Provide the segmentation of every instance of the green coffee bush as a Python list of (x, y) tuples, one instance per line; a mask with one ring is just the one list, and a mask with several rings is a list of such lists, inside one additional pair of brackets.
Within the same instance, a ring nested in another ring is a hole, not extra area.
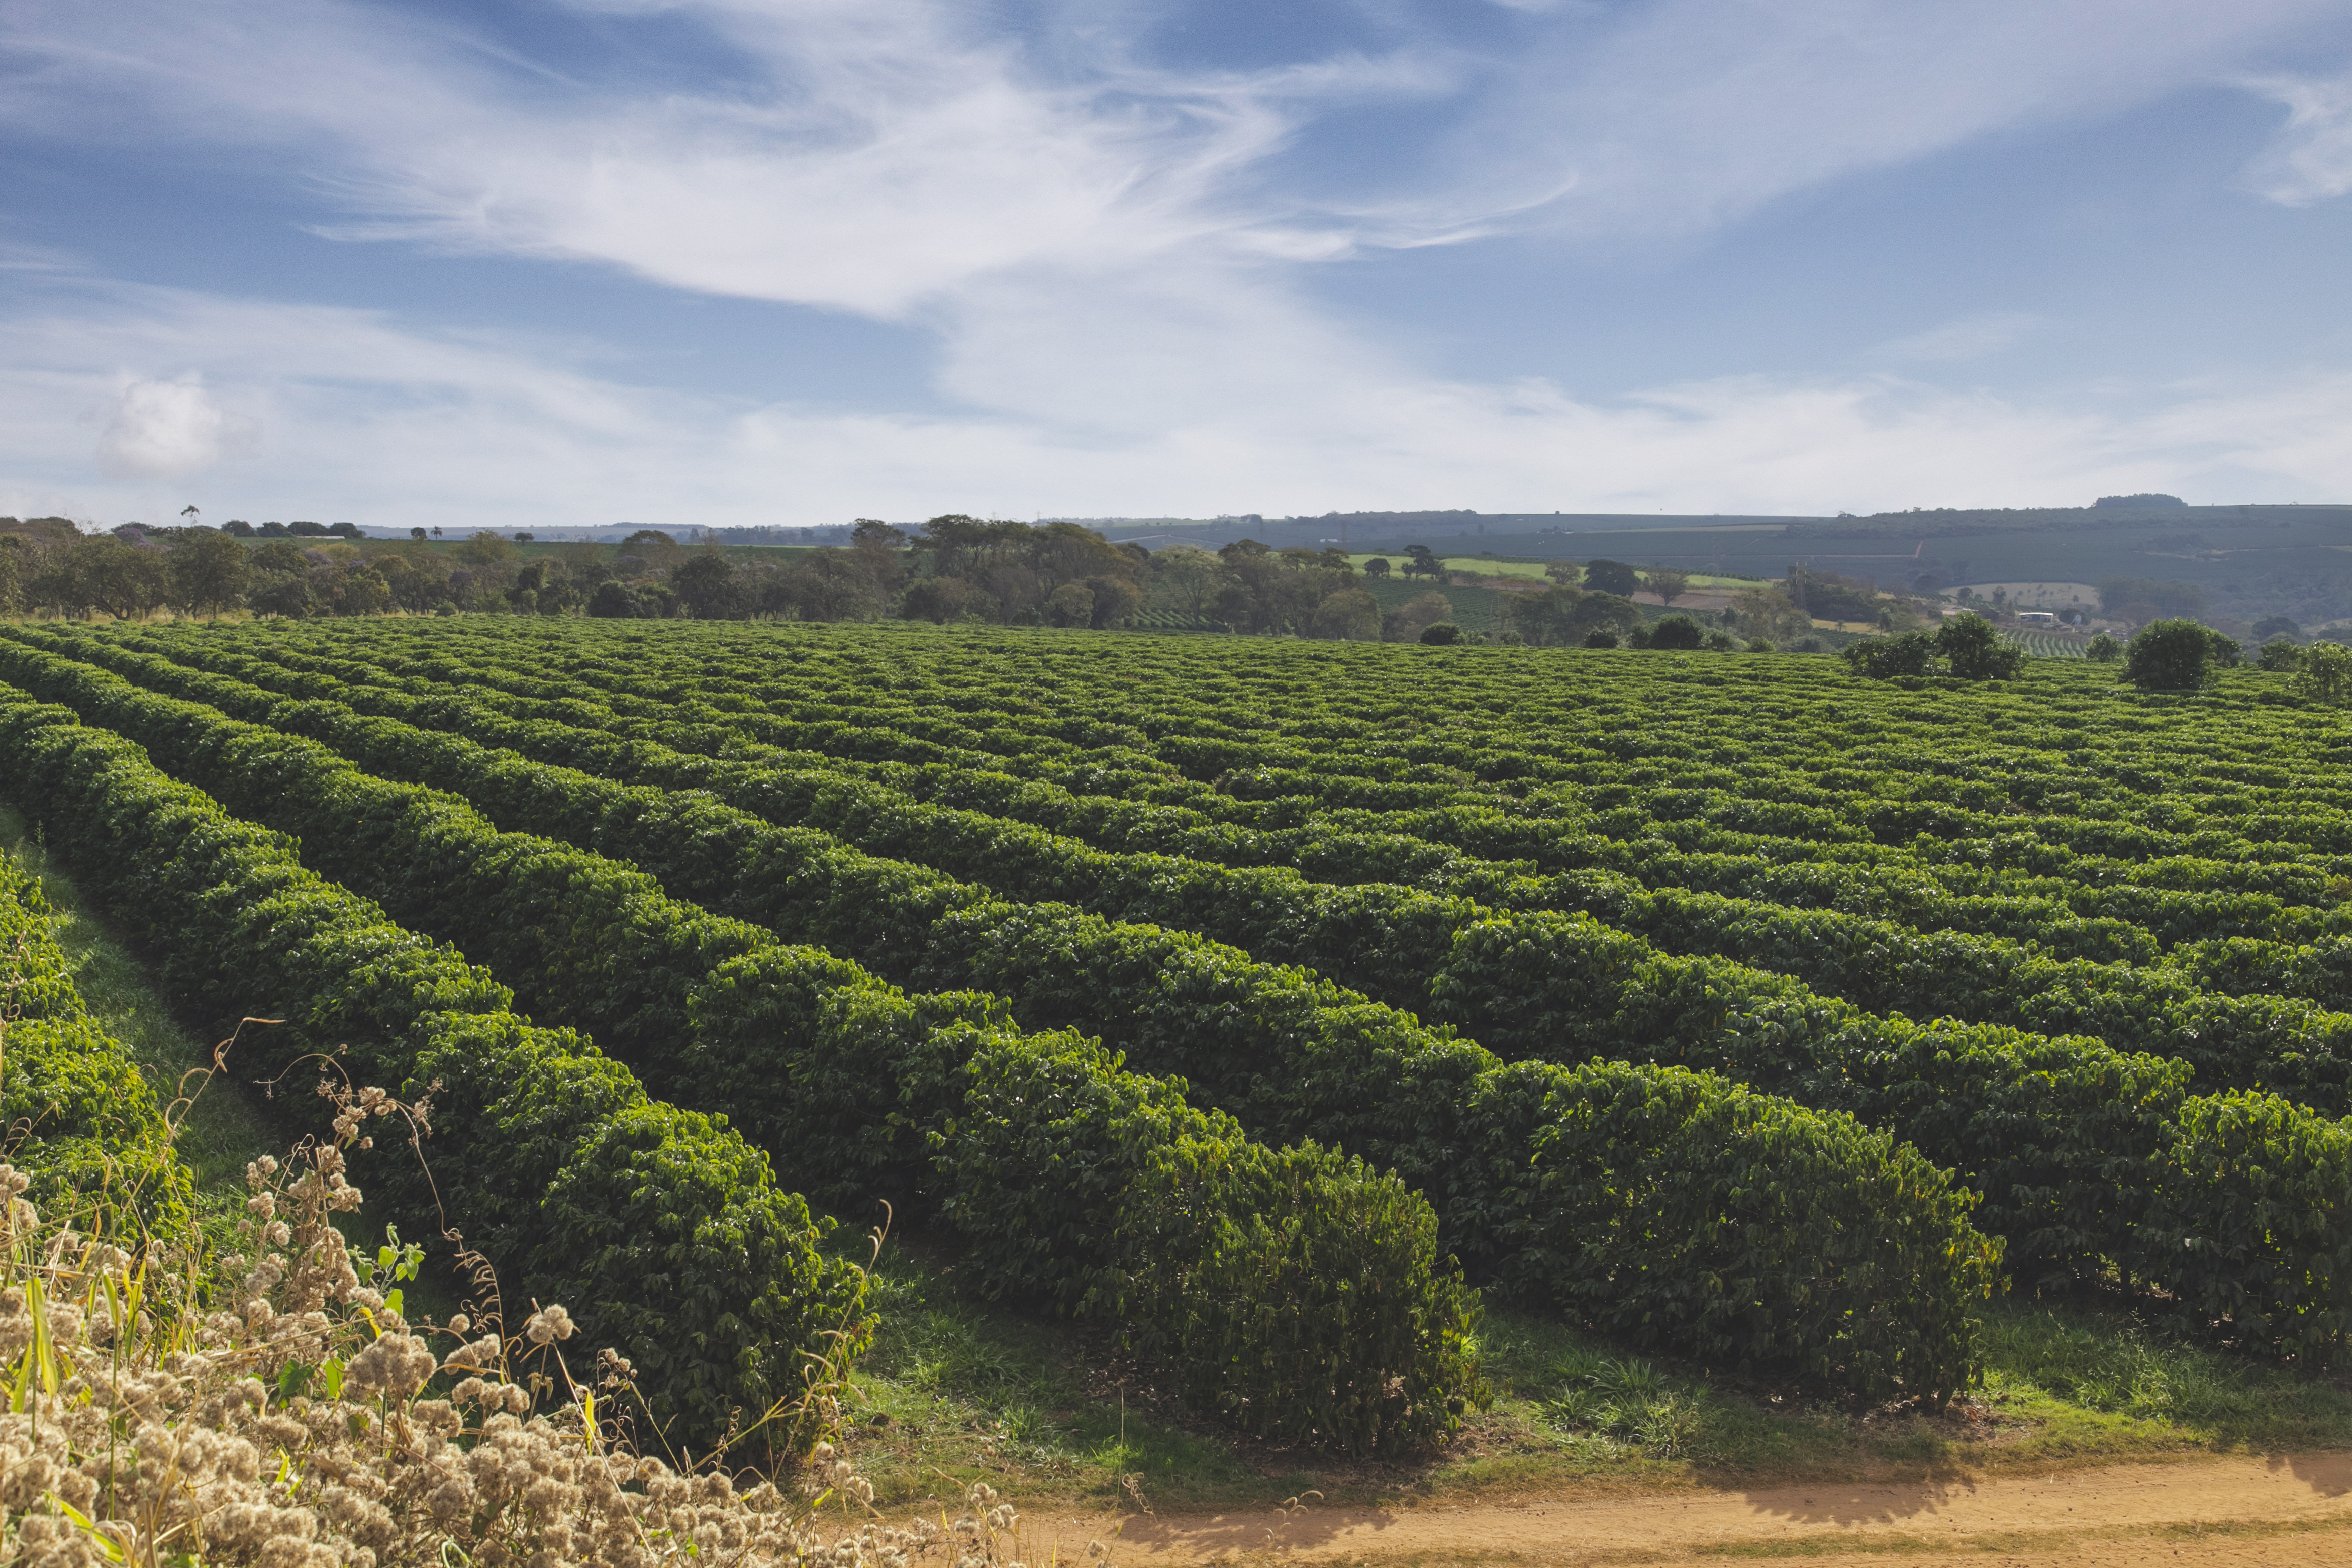
[(1177, 1084), (1135, 1077), (1092, 1042), (1034, 1039), (992, 1045), (971, 1058), (963, 1109), (934, 1140), (939, 1164), (954, 1186), (948, 1216), (973, 1243), (974, 1269), (983, 1289), (1051, 1300), (1079, 1316), (1114, 1324), (1127, 1346), (1170, 1368), (1189, 1401), (1268, 1441), (1339, 1449), (1359, 1456), (1417, 1447), (1454, 1431), (1465, 1408), (1486, 1398), (1472, 1340), (1480, 1310), (1454, 1260), (1439, 1253), (1435, 1213), (1396, 1178), (1311, 1144), (1279, 1151), (1248, 1142), (1231, 1117), (1190, 1107)]
[(0, 859), (0, 1152), (32, 1178), (35, 1202), (72, 1206), (104, 1193), (118, 1214), (136, 1215), (144, 1223), (186, 1208), (192, 1178), (172, 1148), (158, 1091), (171, 1087), (149, 1083), (121, 1047), (89, 1016), (52, 931), (50, 911), (38, 882), (10, 863)]
[(457, 955), (392, 925), (378, 909), (301, 868), (283, 838), (234, 820), (201, 793), (163, 776), (132, 744), (0, 687), (0, 763), (27, 787), (22, 800), (149, 946), (166, 955), (166, 975), (199, 1005), (287, 1019), (276, 1053), (347, 1048), (350, 1071), (411, 1098), (432, 1092), (436, 1134), (429, 1148), (443, 1208), (431, 1207), (405, 1148), (380, 1147), (361, 1167), (363, 1178), (398, 1194), (423, 1231), (454, 1221), (472, 1244), (510, 1265), (509, 1289), (572, 1304), (585, 1331), (637, 1363), (656, 1421), (681, 1441), (706, 1447), (737, 1416), (798, 1394), (796, 1352), (823, 1347), (831, 1330), (861, 1326), (862, 1276), (819, 1251), (824, 1231), (798, 1197), (775, 1189), (761, 1156), (710, 1121), (652, 1102), (630, 1074), (567, 1032), (533, 1027), (509, 1010), (509, 994)]

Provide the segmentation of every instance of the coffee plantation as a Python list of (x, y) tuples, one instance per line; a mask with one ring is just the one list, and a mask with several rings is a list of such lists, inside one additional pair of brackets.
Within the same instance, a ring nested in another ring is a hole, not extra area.
[[(436, 1106), (433, 1153), (473, 1176), (434, 1194), (404, 1149), (353, 1157), (422, 1232), (444, 1223), (638, 1368), (651, 1412), (701, 1442), (787, 1393), (805, 1355), (856, 1355), (871, 1318), (830, 1236), (887, 1213), (956, 1248), (991, 1300), (1101, 1327), (1204, 1416), (1265, 1441), (1360, 1456), (1427, 1449), (1487, 1397), (1476, 1342), (1482, 1300), (1503, 1300), (1693, 1364), (1939, 1407), (1980, 1374), (1982, 1306), (1993, 1293), (2094, 1289), (2297, 1367), (2342, 1360), (2352, 1309), (2352, 718), (2278, 672), (2233, 668), (2179, 690), (2142, 689), (2084, 659), (1889, 665), (1786, 656), (1061, 634), (1044, 630), (449, 618), (0, 627), (0, 752), (17, 802), (165, 962), (173, 991), (209, 1024), (280, 1017), (268, 1053), (344, 1052), (369, 1081)], [(50, 1183), (88, 1179), (87, 1140), (152, 1149), (149, 1115), (88, 1050), (59, 1091)], [(152, 1202), (179, 1204), (185, 1177), (155, 1153)]]

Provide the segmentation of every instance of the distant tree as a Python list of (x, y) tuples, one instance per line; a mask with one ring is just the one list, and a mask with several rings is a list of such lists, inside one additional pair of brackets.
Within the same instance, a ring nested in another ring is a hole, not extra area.
[(222, 525), (222, 531), (226, 534), (239, 538), (250, 538), (255, 536), (255, 530), (251, 523), (244, 520), (230, 520)]
[(1416, 641), (1424, 646), (1451, 646), (1464, 642), (1464, 631), (1457, 624), (1448, 621), (1440, 621), (1432, 624), (1423, 629)]
[(356, 541), (364, 535), (356, 524), (347, 521), (339, 521), (328, 526), (327, 533)]
[(1581, 579), (1582, 574), (1580, 569), (1574, 563), (1565, 560), (1554, 560), (1548, 563), (1544, 569), (1544, 576), (1562, 586), (1576, 586)]
[(1709, 651), (1721, 652), (1734, 651), (1738, 646), (1735, 638), (1728, 632), (1716, 628), (1706, 633), (1702, 646)]
[(667, 581), (695, 618), (708, 620), (740, 618), (743, 613), (738, 574), (732, 563), (714, 545), (705, 545), (670, 571)]
[(1378, 603), (1370, 593), (1360, 587), (1342, 589), (1327, 596), (1316, 608), (1309, 631), (1313, 637), (1330, 640), (1377, 641), (1381, 637), (1381, 617)]
[(420, 542), (425, 542), (428, 533), (425, 527), (414, 527), (409, 531), (412, 540)]
[(1780, 587), (1763, 586), (1740, 592), (1722, 614), (1722, 624), (1748, 637), (1764, 637), (1780, 642), (1811, 635), (1814, 629), (1808, 613), (1792, 603)]
[(1065, 584), (1052, 591), (1045, 599), (1044, 612), (1049, 624), (1059, 626), (1087, 626), (1092, 625), (1094, 602), (1093, 591), (1079, 584)]
[(193, 611), (216, 613), (241, 601), (252, 573), (247, 550), (228, 533), (206, 531), (194, 533), (173, 550), (170, 562), (174, 604)]
[(184, 521), (184, 525), (192, 527), (197, 525), (200, 521), (200, 510), (195, 505), (191, 504), (184, 507), (180, 514)]
[(1670, 606), (1675, 599), (1688, 592), (1689, 574), (1675, 569), (1654, 568), (1641, 574), (1643, 587), (1657, 595), (1662, 605)]
[(908, 538), (906, 531), (879, 520), (861, 518), (854, 521), (851, 534), (851, 547), (860, 549), (898, 550), (905, 547)]
[(1924, 675), (1929, 672), (1936, 651), (1935, 637), (1920, 631), (1889, 637), (1864, 638), (1848, 645), (1840, 655), (1855, 674), (1874, 679)]
[(1951, 675), (1958, 679), (1974, 680), (2011, 679), (2021, 669), (2025, 655), (2022, 648), (2002, 641), (1997, 629), (1985, 618), (1972, 614), (1949, 617), (1934, 636), (1935, 650), (1946, 658)]
[(1391, 574), (1391, 564), (1385, 557), (1373, 557), (1365, 563), (1362, 570), (1365, 576), (1375, 581), (1383, 581)]
[(2192, 690), (2210, 684), (2218, 669), (2239, 662), (2240, 649), (2235, 642), (2189, 618), (2157, 619), (2138, 629), (2125, 652), (2124, 679), (2146, 690)]
[(1507, 626), (1521, 633), (1528, 642), (1541, 646), (1570, 647), (1580, 645), (1590, 633), (1602, 629), (1621, 636), (1641, 622), (1641, 611), (1633, 602), (1619, 596), (1562, 586), (1527, 592), (1510, 592), (1500, 596), (1500, 611)]
[(976, 591), (962, 578), (932, 576), (917, 579), (908, 587), (899, 607), (903, 620), (928, 620), (939, 625), (961, 618), (971, 606)]
[(1432, 624), (1452, 620), (1452, 606), (1444, 595), (1433, 591), (1419, 595), (1382, 619), (1381, 640), (1391, 642), (1418, 642), (1423, 630)]
[(1651, 647), (1661, 649), (1689, 650), (1700, 648), (1706, 640), (1706, 631), (1686, 614), (1664, 617), (1651, 627)]
[(2352, 647), (2331, 642), (2320, 642), (2305, 650), (2292, 687), (2295, 694), (2306, 700), (2331, 706), (2352, 706)]
[(1589, 649), (1616, 649), (1620, 645), (1620, 639), (1616, 632), (1601, 629), (1587, 633), (1580, 646)]
[(514, 546), (506, 539), (492, 531), (477, 531), (458, 548), (457, 554), (461, 560), (477, 566), (491, 566), (512, 560), (516, 553)]
[(2087, 660), (2102, 663), (2114, 662), (2123, 658), (2124, 645), (2108, 633), (2101, 632), (2093, 636), (2085, 645), (2084, 654)]
[(1770, 653), (1776, 651), (1774, 645), (1769, 639), (1757, 638), (1749, 640), (1745, 650), (1751, 653)]
[(327, 526), (314, 521), (298, 520), (288, 522), (286, 531), (294, 537), (317, 538), (330, 537), (331, 531)]
[(283, 539), (289, 536), (290, 531), (285, 523), (270, 520), (261, 524), (258, 532), (261, 537)]
[(2257, 621), (2252, 628), (2251, 637), (2257, 644), (2263, 644), (2279, 637), (2300, 639), (2304, 635), (2301, 626), (2291, 617), (2282, 615), (2275, 615)]
[(1790, 645), (1789, 651), (1800, 654), (1820, 654), (1826, 651), (1826, 646), (1822, 639), (1816, 636), (1809, 636), (1798, 639)]
[(535, 534), (529, 531), (518, 531), (513, 536), (514, 542), (518, 543), (529, 543), (535, 542)]
[(1402, 571), (1406, 577), (1422, 576), (1442, 580), (1445, 574), (1444, 567), (1428, 546), (1415, 544), (1407, 547), (1405, 552), (1407, 559)]
[(609, 580), (599, 584), (587, 601), (585, 614), (595, 618), (638, 618), (644, 616), (645, 609), (636, 594), (619, 581)]
[(431, 538), (439, 539), (443, 537), (443, 530), (437, 526), (433, 526), (430, 531)]
[(635, 531), (622, 542), (619, 548), (622, 554), (638, 557), (651, 570), (665, 570), (683, 556), (684, 549), (670, 534), (656, 530), (646, 529)]
[(2301, 667), (2304, 650), (2297, 644), (2280, 637), (2263, 645), (2254, 662), (2257, 668), (2265, 672), (2292, 674)]
[(1639, 578), (1635, 569), (1629, 564), (1607, 559), (1597, 559), (1585, 563), (1583, 574), (1585, 585), (1595, 591), (1630, 598), (1638, 589)]

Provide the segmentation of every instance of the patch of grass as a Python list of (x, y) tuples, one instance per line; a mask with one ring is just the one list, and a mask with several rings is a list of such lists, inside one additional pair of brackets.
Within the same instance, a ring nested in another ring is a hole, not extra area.
[(853, 1377), (852, 1431), (844, 1447), (877, 1488), (877, 1503), (950, 1500), (976, 1479), (1013, 1497), (1057, 1500), (1097, 1510), (1145, 1502), (1157, 1511), (1192, 1511), (1255, 1504), (1281, 1495), (1280, 1481), (1223, 1438), (1190, 1431), (1146, 1413), (1143, 1389), (1126, 1400), (1089, 1367), (1086, 1350), (1095, 1340), (1074, 1333), (1068, 1322), (1034, 1318), (971, 1300), (957, 1287), (953, 1270), (894, 1240), (875, 1269), (870, 1297), (881, 1321), (874, 1351)]
[(199, 1193), (208, 1198), (242, 1205), (245, 1164), (261, 1152), (283, 1151), (290, 1136), (251, 1091), (227, 1073), (185, 1079), (189, 1072), (209, 1073), (214, 1042), (200, 1039), (173, 1012), (143, 965), (83, 896), (66, 868), (27, 829), (25, 818), (14, 806), (0, 803), (0, 852), (40, 883), (52, 910), (54, 932), (70, 965), (79, 993), (99, 1023), (120, 1042), (156, 1090), (159, 1103), (167, 1104), (181, 1091), (194, 1095), (179, 1127), (177, 1148), (195, 1174)]
[(2267, 1450), (2328, 1448), (2352, 1445), (2352, 1401), (2340, 1379), (2299, 1377), (2286, 1368), (2198, 1344), (2122, 1310), (2092, 1307), (2045, 1306), (2021, 1302), (1999, 1307), (1987, 1317), (1988, 1377), (1982, 1396), (2004, 1415), (2042, 1424), (2041, 1445), (2055, 1454), (2147, 1451), (2151, 1447)]

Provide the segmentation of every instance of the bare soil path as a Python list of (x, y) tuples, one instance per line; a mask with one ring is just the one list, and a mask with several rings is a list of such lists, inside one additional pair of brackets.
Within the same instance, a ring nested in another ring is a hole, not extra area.
[[(2247, 1564), (2249, 1568), (2352, 1568), (2352, 1453), (2299, 1457), (2225, 1457), (2025, 1476), (1895, 1483), (1775, 1485), (1750, 1489), (1688, 1489), (1391, 1509), (1319, 1509), (1198, 1517), (1128, 1517), (1113, 1556), (1123, 1568), (1168, 1568), (1223, 1559), (1402, 1565), (1416, 1563), (1683, 1563), (1747, 1558), (1804, 1558), (1862, 1565), (1969, 1562), (2010, 1565)], [(1024, 1521), (1033, 1558), (1039, 1533), (1056, 1538), (1066, 1562), (1109, 1521)]]

